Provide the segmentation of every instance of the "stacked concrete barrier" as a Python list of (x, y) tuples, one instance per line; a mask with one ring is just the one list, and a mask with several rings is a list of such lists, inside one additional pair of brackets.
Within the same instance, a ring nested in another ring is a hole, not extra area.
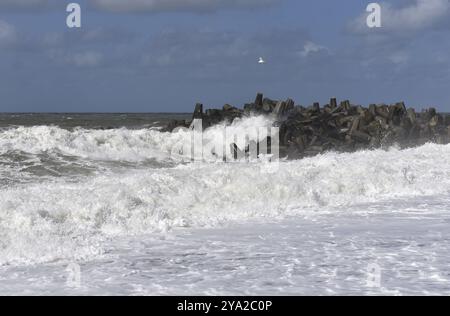
[[(328, 151), (348, 152), (365, 149), (385, 148), (395, 145), (405, 148), (421, 145), (430, 142), (445, 144), (450, 143), (450, 115), (440, 114), (433, 107), (418, 113), (412, 108), (407, 108), (403, 101), (390, 105), (382, 104), (372, 104), (367, 107), (352, 104), (348, 99), (339, 103), (335, 98), (330, 99), (330, 103), (322, 106), (317, 102), (308, 107), (296, 106), (292, 98), (282, 101), (265, 98), (259, 92), (253, 103), (245, 104), (243, 110), (227, 104), (221, 109), (212, 109), (203, 111), (203, 104), (196, 104), (193, 118), (202, 119), (204, 129), (225, 121), (231, 123), (234, 119), (252, 115), (266, 115), (274, 117), (274, 125), (280, 127), (280, 155), (294, 159), (318, 154)], [(170, 132), (177, 127), (189, 127), (190, 121), (172, 121), (165, 130)]]

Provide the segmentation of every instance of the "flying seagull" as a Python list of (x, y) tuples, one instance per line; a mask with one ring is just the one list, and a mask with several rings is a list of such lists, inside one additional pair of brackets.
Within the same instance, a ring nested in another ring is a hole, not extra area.
[(259, 59), (258, 63), (261, 64), (265, 64), (266, 63), (264, 59), (261, 57), (259, 57)]

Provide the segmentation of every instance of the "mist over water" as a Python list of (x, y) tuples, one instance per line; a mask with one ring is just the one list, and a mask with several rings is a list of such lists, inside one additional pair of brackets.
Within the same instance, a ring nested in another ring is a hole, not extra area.
[[(188, 132), (164, 133), (158, 130), (164, 120), (159, 116), (140, 121), (139, 117), (130, 119), (106, 116), (99, 120), (79, 116), (75, 120), (90, 122), (82, 127), (72, 126), (69, 117), (52, 116), (45, 125), (43, 117), (33, 124), (29, 116), (18, 116), (12, 125), (4, 124), (0, 130), (0, 266), (21, 268), (66, 261), (94, 262), (123, 249), (119, 241), (128, 240), (146, 240), (160, 236), (171, 238), (180, 230), (193, 233), (203, 229), (214, 231), (233, 230), (236, 225), (268, 225), (272, 222), (287, 220), (307, 226), (310, 220), (329, 225), (332, 217), (338, 223), (349, 223), (353, 217), (408, 216), (423, 218), (444, 216), (450, 208), (448, 197), (450, 193), (450, 145), (428, 144), (417, 148), (401, 150), (395, 148), (342, 154), (332, 152), (318, 156), (295, 161), (282, 161), (276, 173), (264, 173), (256, 163), (187, 163), (173, 159), (173, 155), (190, 137)], [(271, 126), (271, 120), (264, 117), (251, 117), (234, 123), (232, 127), (237, 132), (251, 126)], [(220, 135), (220, 126), (205, 131), (204, 138), (214, 142)], [(139, 250), (126, 248), (130, 257), (143, 255)], [(106, 129), (101, 128), (106, 121), (115, 122), (117, 126)], [(347, 257), (349, 249), (342, 249), (342, 255)], [(294, 234), (295, 230), (291, 226), (289, 232)]]

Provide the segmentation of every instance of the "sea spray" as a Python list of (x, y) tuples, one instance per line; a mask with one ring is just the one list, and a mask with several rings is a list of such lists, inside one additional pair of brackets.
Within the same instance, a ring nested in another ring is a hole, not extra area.
[[(0, 131), (0, 156), (16, 152), (32, 155), (47, 154), (60, 154), (72, 157), (111, 161), (141, 162), (150, 159), (156, 159), (163, 161), (177, 156), (173, 154), (182, 150), (184, 145), (190, 143), (191, 132), (187, 130), (180, 130), (174, 133), (162, 132), (155, 129), (132, 129), (122, 128), (107, 130), (77, 128), (73, 130), (64, 129), (57, 126), (38, 126), (28, 127), (20, 126)], [(257, 128), (272, 127), (273, 119), (263, 116), (253, 116), (243, 119), (239, 119), (228, 125), (224, 123), (213, 126), (202, 133), (204, 141), (210, 143), (220, 143), (225, 128), (236, 135), (245, 134)]]

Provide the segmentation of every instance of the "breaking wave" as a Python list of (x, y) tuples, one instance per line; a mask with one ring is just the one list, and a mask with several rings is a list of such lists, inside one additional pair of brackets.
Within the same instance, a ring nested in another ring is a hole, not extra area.
[[(445, 195), (450, 194), (450, 145), (428, 144), (418, 148), (402, 150), (398, 149), (366, 151), (342, 154), (330, 153), (295, 161), (283, 161), (270, 172), (260, 165), (248, 163), (196, 163), (151, 169), (128, 169), (120, 173), (109, 171), (92, 174), (76, 181), (68, 181), (65, 177), (49, 179), (0, 187), (0, 264), (30, 264), (62, 259), (88, 259), (102, 254), (106, 240), (116, 237), (164, 232), (181, 227), (216, 227), (231, 222), (240, 222), (252, 218), (278, 218), (338, 212), (348, 209), (352, 206), (386, 200)], [(154, 157), (163, 158), (177, 144), (181, 143), (186, 135), (164, 133), (154, 130), (131, 131), (123, 129), (108, 131), (80, 130), (66, 131), (56, 127), (19, 127), (0, 132), (0, 153), (5, 156), (12, 151), (24, 151), (31, 155), (54, 151), (91, 159), (113, 159), (132, 161)], [(234, 126), (241, 129), (244, 124), (269, 124), (265, 118), (253, 118)], [(215, 137), (217, 131), (211, 130), (207, 137)]]
[[(166, 160), (174, 153), (179, 152), (190, 139), (191, 133), (182, 129), (175, 133), (164, 133), (154, 129), (143, 129), (133, 130), (124, 128), (108, 130), (99, 130), (78, 128), (73, 130), (64, 129), (57, 126), (34, 126), (32, 127), (19, 127), (7, 129), (0, 131), (0, 155), (6, 155), (12, 153), (33, 154), (31, 155), (46, 154), (61, 155), (86, 159), (109, 161), (141, 162), (150, 159)], [(273, 124), (271, 119), (261, 116), (235, 120), (229, 127), (233, 133), (242, 134), (246, 131), (251, 131), (250, 127), (269, 127)], [(208, 129), (204, 134), (205, 142), (219, 142), (225, 124), (221, 124)]]

